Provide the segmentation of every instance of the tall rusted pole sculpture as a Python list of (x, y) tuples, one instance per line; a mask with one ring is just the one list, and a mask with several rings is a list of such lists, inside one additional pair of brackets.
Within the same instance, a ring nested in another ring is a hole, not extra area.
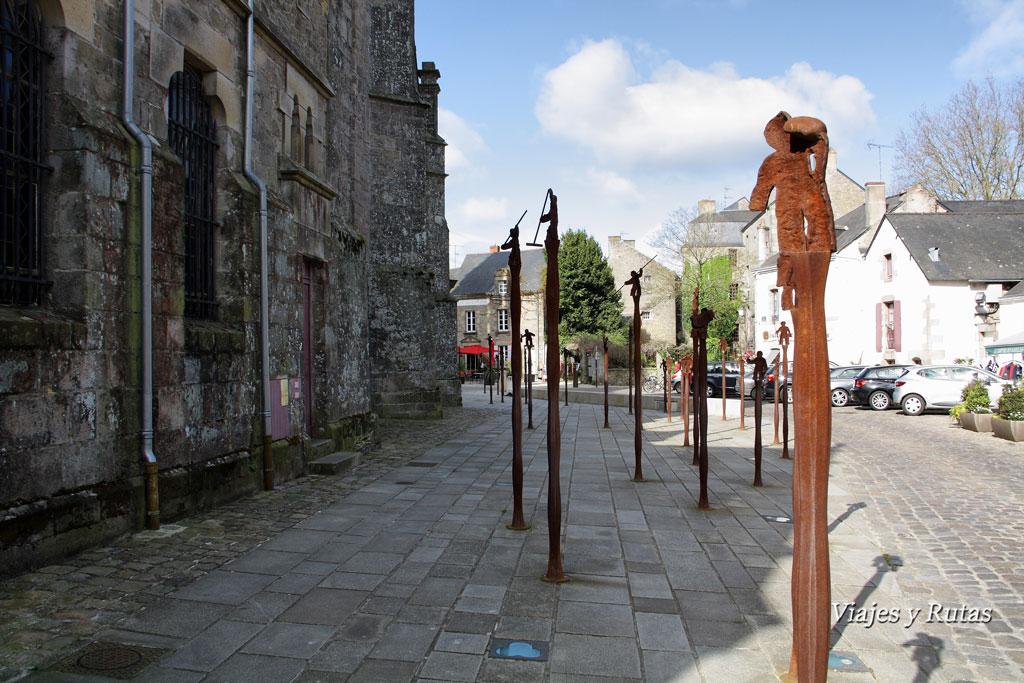
[(681, 417), (684, 427), (683, 431), (684, 439), (683, 447), (690, 445), (689, 430), (689, 397), (691, 377), (692, 359), (688, 354), (682, 361), (681, 366), (680, 399), (680, 409)]
[(569, 351), (566, 347), (563, 351), (564, 374), (565, 380), (565, 405), (567, 408), (569, 404), (568, 397), (568, 379), (570, 370)]
[(548, 490), (547, 504), (548, 509), (549, 556), (547, 570), (543, 580), (550, 582), (563, 582), (568, 580), (563, 574), (560, 544), (561, 528), (560, 455), (560, 421), (558, 401), (559, 353), (557, 338), (559, 327), (559, 311), (560, 291), (558, 261), (559, 250), (557, 198), (549, 188), (545, 200), (545, 206), (551, 201), (547, 214), (542, 210), (538, 226), (547, 221), (548, 226), (544, 243), (548, 262), (545, 289), (545, 310), (548, 339), (546, 360), (548, 368), (548, 418), (547, 422)]
[(513, 530), (525, 530), (531, 528), (524, 520), (523, 501), (522, 404), (520, 399), (522, 372), (522, 340), (520, 334), (521, 300), (520, 275), (522, 263), (519, 236), (519, 222), (511, 230), (508, 238), (501, 248), (510, 251), (508, 262), (511, 278), (511, 332), (513, 347), (511, 355), (512, 375), (512, 431), (513, 451), (512, 462), (513, 512), (511, 524), (506, 527)]
[(603, 349), (604, 400), (604, 423), (603, 428), (607, 429), (610, 428), (609, 419), (609, 385), (608, 370), (609, 366), (608, 359), (608, 341), (607, 334), (603, 333), (602, 337)]
[(666, 356), (661, 362), (661, 367), (663, 374), (663, 401), (664, 405), (663, 408), (665, 412), (669, 412), (668, 389), (668, 361)]
[[(693, 330), (697, 369), (697, 380), (694, 390), (695, 397), (695, 416), (699, 417), (700, 422), (699, 433), (699, 455), (698, 459), (700, 488), (697, 508), (701, 510), (710, 510), (707, 487), (709, 465), (708, 461), (707, 438), (708, 421), (707, 392), (707, 326), (715, 316), (713, 311), (705, 307), (691, 316), (691, 325)], [(700, 406), (699, 411), (696, 407), (698, 402)]]
[(667, 422), (672, 423), (672, 397), (671, 393), (672, 389), (671, 384), (671, 377), (669, 373), (672, 367), (668, 364), (668, 360), (663, 360), (663, 366), (665, 366), (664, 379), (665, 407), (667, 415)]
[[(696, 331), (691, 325), (691, 332), (693, 351), (693, 373), (691, 379), (691, 385), (693, 397), (693, 404), (692, 408), (693, 416), (693, 437), (692, 442), (693, 450), (691, 466), (700, 466), (700, 448), (701, 402), (698, 390), (698, 383), (701, 372), (699, 368), (700, 363), (699, 348)], [(699, 284), (694, 291), (691, 319), (698, 314)], [(706, 363), (704, 363), (704, 372), (706, 378)]]
[(836, 247), (833, 217), (825, 179), (829, 143), (824, 123), (811, 117), (792, 118), (782, 111), (765, 126), (765, 138), (776, 151), (763, 161), (750, 202), (750, 210), (763, 211), (773, 186), (777, 189), (776, 208), (779, 242), (777, 283), (782, 287), (782, 307), (793, 312), (794, 334), (802, 339), (794, 360), (796, 450), (800, 453), (793, 466), (794, 547), (792, 577), (793, 635), (790, 675), (798, 681), (818, 683), (826, 681), (830, 640), (830, 574), (827, 520), (827, 493), (831, 429), (830, 389), (824, 295), (831, 255)]
[(755, 435), (754, 444), (754, 454), (755, 472), (753, 486), (759, 487), (763, 486), (762, 477), (762, 412), (763, 382), (767, 369), (767, 362), (764, 358), (762, 352), (758, 351), (755, 357), (753, 375), (755, 397), (754, 402)]
[[(719, 341), (721, 364), (722, 362), (722, 421), (727, 421), (727, 392), (726, 369), (726, 351), (728, 346), (728, 342), (724, 337)], [(739, 386), (743, 386), (741, 382)]]
[(532, 352), (534, 347), (533, 340), (534, 335), (527, 328), (523, 335), (525, 342), (527, 369), (527, 395), (526, 400), (528, 408), (528, 429), (534, 429), (532, 418)]
[(494, 376), (494, 368), (495, 356), (494, 345), (492, 336), (488, 333), (488, 343), (489, 355), (487, 376), (489, 380), (490, 394), (490, 404), (493, 404), (493, 393), (495, 377)]
[(773, 364), (774, 388), (774, 436), (772, 445), (778, 445), (781, 443), (779, 439), (779, 411), (780, 387), (779, 356), (776, 354)]
[(739, 376), (740, 412), (740, 419), (739, 430), (746, 430), (745, 423), (745, 380), (744, 366), (745, 364), (743, 354), (739, 353)]
[(782, 407), (782, 452), (781, 459), (790, 459), (788, 443), (789, 435), (789, 416), (790, 390), (788, 374), (788, 348), (791, 337), (791, 333), (786, 323), (782, 322), (777, 332), (782, 351), (781, 377), (782, 381), (782, 393), (781, 397)]
[(499, 370), (499, 387), (500, 401), (504, 404), (505, 386), (505, 363), (504, 352), (499, 351), (501, 358), (498, 364)]
[(643, 395), (641, 389), (641, 326), (640, 314), (641, 280), (643, 273), (643, 267), (638, 271), (631, 271), (631, 277), (624, 284), (631, 285), (630, 295), (633, 300), (633, 344), (632, 348), (633, 354), (632, 361), (637, 382), (637, 390), (634, 397), (635, 403), (634, 415), (635, 419), (634, 436), (635, 466), (633, 482), (644, 482), (641, 462), (642, 450), (642, 403)]
[[(627, 340), (627, 363), (628, 385), (628, 393), (627, 406), (629, 415), (633, 415), (633, 366), (632, 362), (633, 354), (633, 324), (631, 320), (628, 327)], [(637, 390), (639, 393), (639, 379)]]

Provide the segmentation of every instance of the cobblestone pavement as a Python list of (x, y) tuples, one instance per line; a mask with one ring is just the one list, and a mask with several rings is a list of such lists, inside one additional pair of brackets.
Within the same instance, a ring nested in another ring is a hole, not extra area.
[[(525, 433), (525, 514), (534, 527), (526, 533), (504, 529), (511, 516), (509, 403), (488, 405), (477, 389), (464, 392), (467, 407), (450, 411), (443, 421), (384, 425), (384, 447), (352, 473), (338, 477), (308, 477), (154, 532), (142, 533), (0, 584), (0, 681), (24, 676), (36, 682), (110, 680), (48, 671), (57, 661), (92, 641), (146, 645), (170, 650), (136, 681), (594, 681), (771, 681), (787, 669), (791, 636), (789, 580), (792, 526), (763, 517), (788, 515), (791, 464), (766, 447), (763, 490), (750, 487), (752, 428), (742, 433), (711, 410), (711, 512), (695, 511), (696, 479), (678, 422), (645, 412), (644, 484), (629, 482), (633, 466), (632, 416), (613, 408), (611, 430), (601, 430), (601, 406), (563, 406), (563, 549), (569, 584), (542, 584), (547, 556), (544, 401), (534, 407), (535, 431)], [(835, 411), (830, 506), (833, 601), (861, 608), (846, 611), (834, 630), (834, 652), (852, 654), (869, 672), (831, 671), (830, 681), (1024, 681), (1021, 521), (1024, 446), (949, 427), (945, 416), (908, 417), (849, 408)], [(499, 638), (531, 640), (550, 646), (547, 662), (496, 659), (489, 652)], [(766, 410), (765, 443), (771, 443), (771, 410)]]

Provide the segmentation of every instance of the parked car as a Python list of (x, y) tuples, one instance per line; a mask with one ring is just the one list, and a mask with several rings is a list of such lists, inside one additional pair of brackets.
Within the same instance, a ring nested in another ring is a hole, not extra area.
[(883, 411), (893, 406), (892, 396), (897, 378), (910, 366), (906, 365), (880, 365), (865, 368), (855, 377), (852, 395), (857, 402), (868, 406), (874, 410)]
[[(721, 396), (722, 374), (722, 362), (714, 362), (707, 365), (707, 397)], [(728, 394), (739, 395), (737, 384), (739, 380), (739, 362), (726, 361), (725, 366), (726, 373), (725, 378), (726, 389)], [(746, 393), (748, 385), (752, 390), (753, 383), (752, 371), (745, 369), (742, 385)], [(672, 390), (678, 394), (681, 390), (681, 371), (677, 371), (672, 378)], [(692, 394), (692, 378), (690, 392)]]
[(835, 407), (842, 407), (847, 405), (851, 402), (853, 389), (856, 378), (866, 366), (841, 366), (832, 368), (830, 375), (831, 381), (831, 404)]
[[(793, 361), (788, 359), (787, 364), (786, 384), (780, 388), (780, 398), (785, 395), (785, 400), (792, 405), (793, 396), (792, 393)], [(766, 400), (770, 396), (774, 401), (775, 379), (774, 364), (770, 364), (764, 383), (764, 396)], [(750, 397), (753, 398), (753, 393)]]
[(1012, 382), (1001, 378), (995, 374), (979, 368), (961, 365), (948, 366), (912, 366), (896, 380), (892, 398), (894, 402), (899, 404), (906, 415), (917, 416), (930, 409), (947, 409), (960, 403), (962, 391), (971, 380), (980, 379), (988, 385), (989, 397), (995, 406), (1005, 387), (1012, 386)]

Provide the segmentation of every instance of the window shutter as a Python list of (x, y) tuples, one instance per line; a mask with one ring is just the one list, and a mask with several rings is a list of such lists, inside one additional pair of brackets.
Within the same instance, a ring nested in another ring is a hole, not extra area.
[(875, 325), (875, 344), (876, 352), (880, 352), (882, 349), (882, 310), (883, 304), (877, 302), (876, 306)]
[(893, 306), (894, 348), (895, 351), (901, 351), (901, 301), (894, 301)]

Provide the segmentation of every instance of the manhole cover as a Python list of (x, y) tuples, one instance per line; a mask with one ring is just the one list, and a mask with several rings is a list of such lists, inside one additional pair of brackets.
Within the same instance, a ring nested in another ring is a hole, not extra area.
[(100, 675), (110, 678), (125, 680), (132, 678), (170, 650), (140, 646), (100, 642), (92, 642), (84, 648), (62, 660), (52, 667), (53, 670), (77, 674)]

